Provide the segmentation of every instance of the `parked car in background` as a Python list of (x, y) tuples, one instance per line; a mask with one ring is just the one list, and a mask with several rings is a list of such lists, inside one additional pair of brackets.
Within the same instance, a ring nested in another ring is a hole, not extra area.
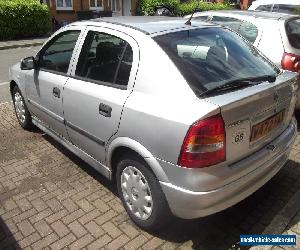
[(249, 10), (256, 10), (261, 11), (276, 12), (290, 14), (299, 14), (300, 16), (300, 0), (257, 0), (252, 2), (251, 7), (250, 5)]
[[(232, 10), (228, 11), (218, 11), (198, 12), (193, 14), (193, 20), (198, 20), (210, 22), (223, 25), (238, 33), (245, 38), (261, 51), (265, 55), (278, 66), (285, 70), (288, 70), (296, 72), (300, 75), (300, 16), (294, 15), (290, 15), (279, 13), (271, 13), (259, 11), (235, 11)], [(296, 105), (296, 109), (300, 109), (300, 98)], [(189, 14), (186, 18), (190, 18)]]
[(157, 229), (167, 223), (172, 214), (181, 218), (190, 219), (209, 215), (230, 207), (253, 193), (274, 176), (286, 162), (297, 133), (297, 127), (293, 114), (296, 98), (297, 78), (295, 73), (282, 71), (261, 54), (255, 47), (230, 30), (219, 25), (194, 21), (188, 26), (183, 18), (161, 17), (122, 17), (116, 18), (104, 18), (83, 22), (76, 22), (62, 28), (49, 39), (35, 57), (26, 58), (10, 68), (10, 88), (17, 118), (22, 128), (29, 129), (35, 125), (50, 135), (109, 179), (116, 182), (118, 193), (128, 214), (136, 224), (145, 229), (152, 230)]

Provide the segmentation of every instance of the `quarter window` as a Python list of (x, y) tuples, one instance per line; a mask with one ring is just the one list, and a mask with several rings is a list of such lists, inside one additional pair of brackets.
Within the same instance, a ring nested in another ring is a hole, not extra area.
[(80, 54), (76, 70), (75, 75), (82, 78), (91, 80), (94, 82), (102, 82), (115, 85), (120, 85), (127, 86), (132, 64), (133, 57), (131, 46), (125, 41), (117, 37), (108, 34), (91, 31), (89, 31)]
[(249, 41), (252, 43), (254, 43), (258, 34), (258, 30), (256, 26), (248, 22), (245, 21), (241, 24), (240, 28), (238, 32)]
[(272, 7), (272, 5), (261, 5), (257, 7), (256, 10), (262, 11), (266, 11), (270, 12)]
[(208, 21), (208, 17), (210, 16), (200, 16), (192, 18), (197, 21)]
[(56, 9), (59, 10), (72, 10), (73, 8), (73, 0), (56, 0)]
[(235, 31), (238, 31), (242, 21), (235, 18), (228, 17), (214, 16), (213, 15), (212, 22), (213, 22), (227, 27)]
[(42, 50), (39, 57), (39, 68), (54, 71), (62, 73), (67, 73), (75, 45), (81, 31), (68, 31), (60, 34), (51, 41), (48, 46), (46, 45), (45, 49)]
[(277, 12), (289, 14), (300, 14), (298, 13), (300, 9), (300, 5), (296, 5), (280, 4), (275, 4), (272, 11), (275, 12)]

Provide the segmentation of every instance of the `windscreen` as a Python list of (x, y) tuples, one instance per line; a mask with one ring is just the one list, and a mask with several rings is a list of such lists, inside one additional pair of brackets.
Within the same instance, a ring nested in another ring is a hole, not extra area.
[(200, 94), (216, 87), (220, 86), (229, 81), (241, 79), (250, 78), (268, 75), (276, 75), (280, 72), (278, 68), (272, 64), (265, 58), (249, 43), (245, 41), (238, 35), (224, 28), (213, 27), (211, 28), (205, 28), (181, 31), (155, 37), (155, 40), (168, 55), (188, 82), (196, 94)]
[(300, 49), (300, 19), (293, 19), (295, 20), (291, 20), (286, 23), (286, 28), (287, 36), (291, 46), (297, 49)]

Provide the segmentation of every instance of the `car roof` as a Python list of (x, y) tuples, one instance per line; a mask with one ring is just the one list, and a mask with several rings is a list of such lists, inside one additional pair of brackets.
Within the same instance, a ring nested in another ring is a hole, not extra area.
[[(282, 19), (284, 20), (296, 17), (300, 17), (299, 16), (282, 13), (274, 12), (259, 11), (241, 10), (222, 10), (218, 11), (214, 11), (200, 12), (199, 15), (203, 15), (206, 13), (217, 13), (227, 15), (229, 14), (233, 16), (233, 15), (238, 16), (250, 17), (266, 19), (277, 20)], [(197, 16), (196, 14), (195, 17)]]
[(181, 17), (176, 17), (154, 16), (122, 16), (118, 17), (108, 17), (93, 19), (86, 21), (84, 21), (86, 25), (96, 25), (102, 23), (107, 23), (124, 26), (140, 31), (146, 34), (151, 35), (157, 33), (165, 32), (169, 31), (191, 29), (212, 26), (217, 26), (217, 25), (204, 22), (200, 22), (198, 21), (191, 25), (186, 25), (185, 23), (187, 20)]

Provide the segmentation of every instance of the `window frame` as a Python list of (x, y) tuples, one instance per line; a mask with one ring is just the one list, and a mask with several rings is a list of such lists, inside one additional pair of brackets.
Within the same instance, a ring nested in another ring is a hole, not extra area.
[(71, 4), (72, 6), (71, 7), (67, 7), (66, 4), (66, 0), (62, 0), (63, 2), (63, 6), (62, 7), (58, 6), (58, 0), (56, 0), (56, 10), (73, 10), (73, 5), (74, 7), (73, 2), (73, 0), (71, 0)]
[[(35, 57), (36, 62), (37, 60), (38, 69), (39, 71), (43, 71), (52, 73), (54, 74), (66, 76), (70, 74), (73, 63), (74, 57), (76, 56), (76, 52), (78, 48), (78, 44), (80, 40), (83, 33), (81, 29), (76, 29), (72, 28), (74, 29), (65, 29), (58, 33), (56, 33), (52, 36), (49, 39), (45, 44), (38, 52)], [(78, 38), (74, 47), (70, 60), (67, 72), (66, 73), (53, 70), (45, 68), (39, 66), (39, 63), (41, 58), (41, 54), (46, 50), (58, 39), (66, 33), (71, 32), (72, 32), (75, 31), (79, 32)]]
[[(128, 34), (126, 34), (120, 30), (107, 28), (103, 27), (88, 26), (85, 30), (80, 41), (80, 43), (77, 48), (76, 54), (73, 60), (70, 71), (69, 77), (80, 80), (85, 82), (90, 83), (96, 84), (100, 86), (105, 86), (123, 90), (129, 90), (133, 89), (135, 82), (136, 75), (138, 70), (140, 58), (140, 54), (139, 47), (136, 40)], [(125, 41), (131, 46), (133, 55), (133, 59), (131, 69), (129, 76), (128, 83), (127, 85), (121, 85), (105, 82), (93, 80), (85, 77), (76, 76), (75, 74), (77, 67), (80, 54), (86, 39), (89, 31), (104, 33), (117, 37)]]
[[(97, 0), (89, 0), (89, 9), (92, 10), (104, 10), (103, 4), (103, 0), (101, 0), (101, 6), (98, 6), (98, 1)], [(95, 7), (92, 7), (91, 4), (92, 1), (95, 3)]]

